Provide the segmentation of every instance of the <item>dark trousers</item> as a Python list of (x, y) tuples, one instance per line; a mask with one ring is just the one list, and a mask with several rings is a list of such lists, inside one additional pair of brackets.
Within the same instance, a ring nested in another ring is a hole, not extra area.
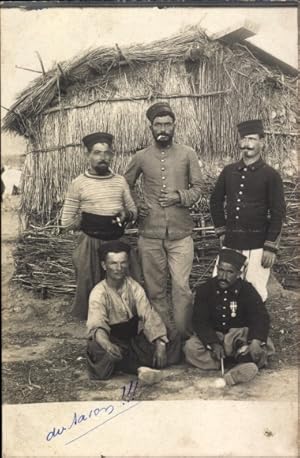
[[(88, 341), (87, 352), (88, 369), (93, 378), (105, 380), (111, 378), (114, 372), (119, 370), (131, 374), (137, 374), (137, 369), (141, 366), (153, 367), (153, 358), (155, 349), (155, 345), (150, 343), (146, 338), (143, 332), (127, 340), (122, 340), (115, 337), (110, 337), (111, 342), (119, 346), (123, 356), (121, 360), (117, 359), (112, 356), (95, 341), (91, 340)], [(167, 344), (167, 365), (175, 364), (179, 362), (180, 358), (181, 347), (180, 338), (177, 337)]]

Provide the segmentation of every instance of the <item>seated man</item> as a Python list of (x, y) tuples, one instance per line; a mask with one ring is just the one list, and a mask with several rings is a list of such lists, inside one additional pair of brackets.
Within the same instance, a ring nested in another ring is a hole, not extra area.
[(184, 351), (187, 361), (198, 368), (206, 370), (221, 368), (221, 359), (229, 357), (239, 364), (235, 366), (226, 373), (224, 377), (226, 384), (231, 385), (249, 381), (257, 375), (258, 369), (266, 365), (268, 356), (275, 353), (274, 345), (268, 337), (270, 320), (267, 310), (260, 296), (251, 284), (239, 278), (246, 257), (240, 253), (229, 249), (224, 249), (220, 251), (217, 275), (198, 287), (196, 294), (194, 307), (193, 322), (195, 334), (185, 343)]
[(178, 362), (180, 357), (180, 340), (168, 341), (166, 328), (157, 312), (151, 306), (142, 287), (126, 273), (128, 268), (129, 245), (119, 241), (111, 241), (102, 246), (101, 254), (101, 264), (106, 273), (106, 278), (97, 284), (91, 292), (89, 299), (89, 305), (87, 325), (88, 331), (88, 362), (91, 375), (98, 379), (109, 379), (113, 374), (115, 370), (121, 370), (128, 373), (138, 374), (145, 383), (159, 380), (159, 371), (144, 368), (140, 370), (141, 366), (155, 367), (159, 369)]

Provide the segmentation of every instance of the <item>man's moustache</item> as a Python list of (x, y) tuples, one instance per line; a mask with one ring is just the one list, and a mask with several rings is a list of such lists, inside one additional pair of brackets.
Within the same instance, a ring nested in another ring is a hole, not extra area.
[(157, 140), (159, 140), (165, 138), (169, 138), (169, 135), (167, 134), (160, 134), (157, 136)]

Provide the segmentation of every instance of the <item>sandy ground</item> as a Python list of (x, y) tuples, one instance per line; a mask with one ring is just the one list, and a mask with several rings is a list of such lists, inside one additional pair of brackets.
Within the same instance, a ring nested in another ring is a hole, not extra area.
[[(68, 401), (121, 400), (126, 386), (125, 392), (135, 377), (119, 373), (111, 381), (94, 381), (89, 379), (86, 370), (85, 347), (85, 324), (70, 320), (70, 299), (62, 297), (43, 300), (11, 283), (10, 280), (14, 271), (13, 252), (18, 231), (17, 197), (2, 208), (2, 304), (3, 334), (2, 338), (3, 378), (3, 401), (7, 403), (22, 403)], [(164, 370), (164, 378), (160, 383), (149, 387), (138, 386), (133, 395), (136, 400), (181, 400), (194, 399), (213, 400), (220, 399), (241, 400), (296, 401), (298, 392), (298, 371), (295, 361), (285, 361), (281, 352), (267, 369), (262, 370), (252, 382), (234, 387), (217, 388), (214, 381), (222, 375), (216, 372), (203, 372), (184, 363)], [(299, 295), (274, 288), (274, 293), (278, 301), (289, 303), (298, 301)]]

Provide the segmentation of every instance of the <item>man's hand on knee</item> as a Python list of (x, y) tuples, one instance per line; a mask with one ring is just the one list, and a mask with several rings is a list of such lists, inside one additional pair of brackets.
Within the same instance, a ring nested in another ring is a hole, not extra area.
[(112, 343), (109, 339), (109, 337), (105, 330), (98, 328), (95, 334), (95, 339), (98, 344), (110, 355), (115, 359), (122, 359), (123, 356), (120, 347), (117, 345)]
[(210, 345), (212, 349), (211, 351), (212, 357), (216, 360), (220, 361), (221, 359), (225, 357), (225, 352), (223, 346), (219, 343), (214, 343)]
[(110, 355), (115, 359), (122, 359), (122, 352), (119, 346), (110, 342), (106, 344), (106, 348), (105, 349), (109, 355)]

